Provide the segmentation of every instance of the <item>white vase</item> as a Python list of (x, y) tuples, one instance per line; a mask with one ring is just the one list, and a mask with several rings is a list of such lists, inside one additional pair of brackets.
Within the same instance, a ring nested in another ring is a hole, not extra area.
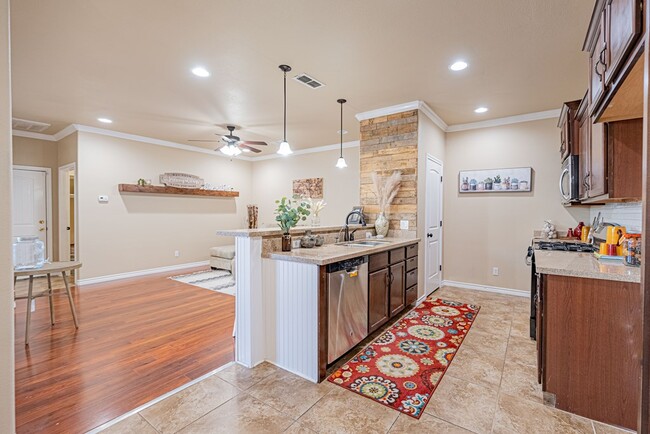
[(383, 212), (380, 212), (375, 222), (375, 230), (377, 234), (385, 237), (388, 233), (389, 227), (389, 223)]

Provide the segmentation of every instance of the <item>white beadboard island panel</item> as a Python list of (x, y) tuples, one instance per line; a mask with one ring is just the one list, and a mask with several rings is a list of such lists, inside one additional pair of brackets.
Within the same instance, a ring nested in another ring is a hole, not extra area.
[(264, 342), (264, 310), (263, 305), (262, 258), (262, 238), (236, 237), (236, 259), (235, 263), (236, 273), (236, 330), (235, 347), (236, 361), (245, 366), (251, 368), (264, 360), (265, 347)]
[(318, 382), (318, 310), (319, 288), (319, 265), (269, 259), (264, 259), (264, 311), (266, 339), (266, 359), (277, 366), (314, 382)]

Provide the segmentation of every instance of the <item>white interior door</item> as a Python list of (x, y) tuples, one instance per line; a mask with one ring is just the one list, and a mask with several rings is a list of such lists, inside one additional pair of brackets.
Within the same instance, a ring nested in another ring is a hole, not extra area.
[(46, 246), (46, 253), (50, 247), (48, 243), (47, 180), (47, 173), (44, 171), (17, 169), (13, 169), (13, 236), (38, 236)]
[(426, 286), (426, 294), (428, 295), (441, 286), (442, 277), (442, 178), (443, 170), (442, 163), (431, 156), (427, 154), (426, 169), (426, 217), (425, 248), (426, 274), (425, 278)]

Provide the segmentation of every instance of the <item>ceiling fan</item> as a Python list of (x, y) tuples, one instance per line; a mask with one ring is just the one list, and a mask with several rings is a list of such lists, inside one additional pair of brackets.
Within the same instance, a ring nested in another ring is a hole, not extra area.
[(267, 146), (267, 143), (262, 141), (244, 141), (240, 139), (240, 137), (234, 135), (233, 133), (236, 127), (232, 125), (228, 125), (225, 127), (229, 130), (229, 134), (221, 136), (221, 140), (190, 140), (188, 141), (203, 142), (217, 142), (221, 141), (226, 143), (224, 146), (218, 149), (223, 153), (230, 156), (234, 156), (238, 155), (242, 152), (250, 152), (259, 153), (262, 151), (252, 146)]

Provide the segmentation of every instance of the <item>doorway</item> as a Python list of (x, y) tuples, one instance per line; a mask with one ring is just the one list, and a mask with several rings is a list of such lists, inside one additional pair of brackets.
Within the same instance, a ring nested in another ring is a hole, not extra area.
[(21, 236), (37, 236), (44, 244), (47, 257), (52, 259), (52, 235), (50, 226), (52, 221), (52, 202), (51, 169), (41, 167), (23, 166), (13, 165), (13, 208), (12, 212), (13, 218), (12, 234), (14, 237)]
[(76, 202), (76, 193), (77, 189), (76, 180), (76, 164), (72, 163), (67, 165), (59, 167), (58, 177), (59, 181), (59, 197), (58, 201), (59, 207), (59, 226), (58, 230), (59, 236), (59, 257), (61, 261), (69, 261), (78, 259), (76, 221), (77, 221)]
[(442, 203), (443, 191), (442, 193), (443, 162), (428, 154), (427, 153), (426, 168), (426, 172), (425, 225), (426, 234), (425, 243), (425, 294), (429, 295), (441, 286), (442, 278)]

